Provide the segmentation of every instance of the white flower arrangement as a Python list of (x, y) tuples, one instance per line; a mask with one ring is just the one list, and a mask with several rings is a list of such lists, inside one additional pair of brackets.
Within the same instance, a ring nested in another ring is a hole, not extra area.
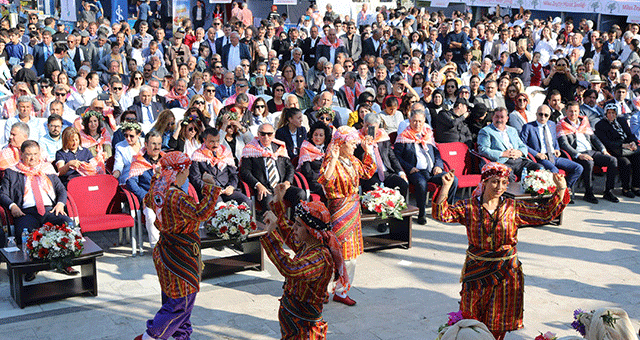
[(227, 202), (219, 202), (213, 215), (209, 220), (205, 222), (205, 227), (209, 233), (214, 234), (225, 240), (244, 240), (253, 231), (257, 230), (257, 225), (252, 219), (251, 209), (244, 203), (238, 205), (234, 200)]
[(542, 195), (554, 193), (557, 189), (553, 178), (553, 173), (547, 170), (537, 170), (533, 171), (529, 171), (526, 176), (522, 180), (522, 184), (524, 191), (533, 195)]
[(388, 216), (392, 216), (398, 219), (402, 219), (401, 211), (407, 208), (407, 205), (404, 198), (397, 189), (389, 188), (375, 184), (374, 186), (374, 190), (367, 192), (361, 197), (362, 204), (364, 208), (379, 215), (383, 218), (387, 218)]
[(28, 237), (26, 247), (29, 256), (34, 259), (45, 260), (50, 260), (53, 268), (64, 268), (70, 265), (71, 259), (80, 255), (84, 247), (82, 236), (79, 231), (71, 228), (67, 224), (59, 225), (55, 225), (47, 223), (40, 228), (33, 231)]

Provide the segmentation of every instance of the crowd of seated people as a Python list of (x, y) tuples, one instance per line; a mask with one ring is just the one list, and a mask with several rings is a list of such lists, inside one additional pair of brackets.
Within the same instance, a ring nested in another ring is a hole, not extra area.
[[(487, 160), (507, 164), (518, 179), (524, 170), (547, 169), (553, 172), (563, 171), (574, 191), (584, 190), (584, 201), (597, 204), (592, 174), (606, 167), (606, 182), (602, 198), (618, 203), (615, 192), (618, 178), (625, 198), (640, 196), (640, 60), (637, 56), (638, 23), (599, 30), (583, 18), (577, 26), (571, 17), (526, 20), (531, 14), (525, 10), (499, 15), (482, 12), (475, 21), (469, 13), (454, 12), (452, 17), (415, 8), (382, 8), (356, 17), (332, 15), (305, 24), (285, 26), (280, 16), (271, 16), (253, 27), (234, 17), (213, 20), (212, 26), (196, 37), (192, 20), (182, 20), (170, 38), (157, 17), (139, 23), (144, 39), (125, 22), (112, 22), (102, 17), (90, 23), (81, 18), (70, 32), (52, 18), (23, 20), (13, 29), (7, 18), (0, 18), (0, 57), (0, 92), (6, 95), (0, 109), (4, 124), (0, 154), (0, 169), (6, 173), (21, 163), (25, 141), (38, 144), (40, 160), (51, 165), (63, 188), (77, 176), (110, 173), (142, 200), (160, 156), (176, 149), (194, 159), (188, 182), (198, 190), (204, 173), (211, 174), (224, 189), (220, 199), (248, 202), (251, 194), (262, 209), (268, 209), (275, 185), (283, 182), (287, 187), (285, 198), (292, 203), (310, 198), (296, 184), (296, 171), (306, 179), (310, 192), (324, 199), (327, 194), (318, 182), (331, 137), (343, 125), (355, 127), (362, 137), (372, 136), (376, 174), (360, 182), (365, 191), (380, 183), (409, 194), (419, 207), (418, 222), (426, 223), (427, 182), (438, 184), (447, 167), (438, 150), (439, 143), (462, 142)], [(151, 209), (143, 209), (152, 245), (158, 240)], [(24, 210), (33, 207), (32, 202), (11, 204), (3, 195), (4, 208), (16, 218), (15, 205)], [(354, 153), (360, 159), (365, 151), (359, 146)], [(250, 192), (240, 191), (244, 181)]]

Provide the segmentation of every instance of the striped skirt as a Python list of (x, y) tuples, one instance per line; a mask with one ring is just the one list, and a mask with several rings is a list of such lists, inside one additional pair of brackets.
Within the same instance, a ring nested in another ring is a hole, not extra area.
[(326, 339), (328, 324), (322, 319), (322, 306), (318, 307), (298, 301), (284, 294), (280, 304), (278, 315), (281, 330), (282, 340), (321, 340)]
[(359, 195), (352, 196), (338, 199), (332, 199), (328, 201), (328, 208), (331, 213), (333, 227), (332, 228), (343, 248), (343, 256), (345, 261), (355, 258), (363, 253), (363, 240), (361, 226), (361, 212)]

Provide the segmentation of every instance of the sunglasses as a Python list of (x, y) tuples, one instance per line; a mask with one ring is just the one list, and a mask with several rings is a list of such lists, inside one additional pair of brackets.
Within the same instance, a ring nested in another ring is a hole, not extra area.
[(304, 80), (295, 80), (296, 83), (304, 83)]
[(527, 100), (525, 99), (519, 99), (516, 101), (521, 102), (527, 102)]
[(238, 84), (235, 86), (243, 88), (249, 86), (245, 84)]
[(214, 68), (218, 69), (223, 67), (221, 66), (215, 66)]
[(273, 90), (276, 91), (284, 92), (284, 89), (279, 88), (277, 89)]
[(538, 116), (543, 117), (550, 117), (550, 114), (538, 113)]
[(248, 67), (251, 65), (247, 64), (241, 64), (242, 67)]
[(114, 92), (115, 91), (118, 91), (123, 90), (123, 87), (113, 87)]
[(319, 120), (324, 121), (331, 121), (331, 118), (329, 117), (320, 117)]
[(150, 72), (153, 70), (151, 69), (146, 69), (145, 67), (144, 71), (146, 72)]
[(190, 127), (186, 130), (188, 130), (188, 132), (192, 132), (196, 130), (195, 129), (194, 127)]
[(259, 131), (259, 135), (262, 136), (270, 136), (274, 134), (274, 132), (267, 132)]
[(68, 94), (66, 93), (55, 93), (55, 96), (65, 96)]
[(194, 101), (194, 104), (197, 105), (203, 105), (206, 103), (203, 101)]
[(259, 109), (261, 109), (265, 108), (265, 105), (256, 105), (255, 107)]
[(124, 120), (127, 122), (136, 122), (137, 120), (137, 118), (133, 117), (129, 117)]
[(135, 77), (134, 80), (141, 80), (144, 78), (140, 77)]
[(171, 122), (167, 125), (171, 126), (175, 126), (175, 122)]

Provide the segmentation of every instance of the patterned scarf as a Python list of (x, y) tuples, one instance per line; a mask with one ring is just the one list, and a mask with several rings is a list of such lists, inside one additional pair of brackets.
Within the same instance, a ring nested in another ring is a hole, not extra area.
[(358, 132), (355, 128), (347, 126), (341, 126), (334, 132), (331, 143), (329, 144), (328, 149), (329, 150), (335, 145), (341, 146), (346, 143), (352, 141), (360, 142), (360, 136)]
[(186, 109), (189, 105), (189, 99), (186, 94), (184, 94), (180, 95), (175, 92), (175, 89), (172, 89), (166, 96), (166, 97), (171, 99), (178, 100), (179, 103), (182, 108)]
[(19, 163), (20, 159), (20, 148), (16, 147), (9, 144), (4, 148), (0, 152), (0, 170), (5, 170)]
[(435, 143), (433, 131), (429, 126), (425, 124), (420, 135), (410, 127), (406, 128), (397, 138), (395, 142), (398, 143), (417, 143), (421, 145), (426, 150), (428, 150), (428, 146), (429, 144), (435, 147)]
[(25, 196), (32, 191), (32, 181), (36, 181), (38, 187), (43, 188), (50, 198), (55, 197), (55, 194), (52, 183), (47, 175), (55, 175), (56, 172), (51, 163), (42, 161), (34, 167), (27, 167), (24, 163), (20, 162), (9, 168), (12, 170), (25, 175), (26, 181), (24, 188), (24, 194)]
[[(377, 135), (373, 138), (373, 142), (377, 144), (378, 143), (390, 140), (389, 136), (388, 135), (384, 129), (378, 128), (376, 134)], [(361, 139), (363, 139), (368, 135), (366, 129), (363, 128), (359, 130), (359, 131)]]
[(566, 116), (556, 127), (557, 137), (565, 136), (571, 134), (580, 133), (588, 135), (595, 134), (590, 126), (589, 120), (584, 117), (577, 117), (580, 122), (577, 128)]
[(105, 174), (106, 172), (105, 166), (104, 153), (100, 152), (88, 162), (81, 162), (80, 167), (76, 169), (81, 175), (85, 176), (89, 176), (99, 174)]
[[(152, 164), (144, 157), (146, 153), (146, 148), (142, 148), (139, 153), (133, 156), (132, 162), (130, 166), (129, 174), (129, 178), (137, 177), (141, 175), (145, 172), (150, 169), (154, 169), (160, 166), (159, 162)], [(159, 157), (163, 157), (165, 153), (161, 151)]]
[(242, 151), (241, 158), (254, 158), (269, 157), (274, 159), (274, 160), (281, 156), (284, 157), (289, 158), (286, 147), (285, 143), (275, 139), (271, 143), (278, 145), (278, 149), (274, 153), (270, 150), (265, 150), (265, 147), (260, 144), (259, 140), (256, 136), (250, 143), (246, 145)]
[(204, 144), (193, 153), (191, 157), (192, 161), (202, 162), (206, 162), (213, 166), (217, 166), (221, 171), (227, 166), (235, 166), (235, 162), (232, 154), (230, 149), (223, 145), (218, 146), (215, 150), (209, 150)]
[(326, 155), (317, 147), (312, 143), (306, 140), (302, 144), (300, 148), (300, 152), (298, 162), (297, 170), (301, 168), (304, 162), (310, 162), (321, 159)]
[(340, 46), (344, 46), (342, 39), (336, 38), (336, 41), (333, 43), (330, 42), (327, 36), (326, 36), (322, 38), (318, 44), (320, 45), (324, 45), (335, 48), (336, 49), (340, 47)]
[(497, 176), (503, 178), (508, 178), (512, 169), (501, 163), (495, 162), (490, 162), (483, 166), (481, 173), (481, 181), (472, 194), (472, 197), (480, 197), (484, 190), (484, 184), (487, 180)]
[[(345, 94), (348, 103), (351, 110), (355, 110), (356, 100), (365, 89), (364, 88), (359, 82), (355, 82), (355, 87), (353, 90), (346, 85), (342, 85), (341, 89)], [(355, 96), (354, 94), (355, 91)]]
[(148, 194), (152, 194), (153, 207), (157, 220), (162, 224), (162, 209), (166, 202), (166, 198), (169, 188), (175, 181), (178, 173), (189, 167), (191, 163), (191, 161), (186, 154), (178, 151), (174, 151), (166, 154), (160, 159), (161, 172), (153, 176)]

